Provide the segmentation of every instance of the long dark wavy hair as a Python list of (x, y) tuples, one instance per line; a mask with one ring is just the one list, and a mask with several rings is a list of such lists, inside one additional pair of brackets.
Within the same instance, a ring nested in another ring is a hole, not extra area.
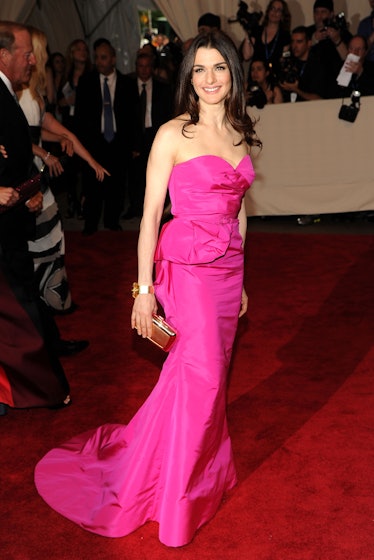
[(228, 35), (219, 30), (199, 35), (195, 38), (184, 57), (180, 67), (175, 100), (175, 117), (187, 113), (191, 118), (183, 125), (183, 135), (188, 135), (186, 130), (188, 126), (197, 124), (199, 120), (199, 101), (192, 84), (192, 73), (197, 50), (201, 48), (216, 49), (221, 54), (228, 66), (231, 76), (232, 83), (231, 90), (224, 102), (226, 117), (231, 126), (238, 132), (249, 146), (261, 146), (261, 142), (256, 136), (254, 129), (254, 123), (247, 113), (243, 71), (236, 46)]
[(283, 11), (282, 16), (280, 23), (280, 27), (283, 31), (290, 32), (291, 24), (291, 14), (287, 2), (284, 0), (271, 0), (266, 8), (264, 17), (263, 26), (266, 27), (269, 22), (269, 13), (272, 8), (275, 1), (281, 2)]

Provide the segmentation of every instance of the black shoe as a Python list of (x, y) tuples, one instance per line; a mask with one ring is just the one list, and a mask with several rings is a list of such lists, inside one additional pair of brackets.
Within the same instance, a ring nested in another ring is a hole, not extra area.
[(74, 313), (78, 308), (79, 310), (79, 305), (74, 302), (72, 302), (70, 306), (66, 309), (53, 309), (51, 308), (53, 313), (56, 315), (66, 315)]
[(122, 231), (122, 227), (118, 224), (117, 225), (109, 226), (103, 226), (107, 229), (111, 231)]
[(82, 232), (82, 235), (85, 236), (90, 236), (96, 233), (97, 231), (97, 229), (84, 228)]
[(62, 403), (54, 405), (47, 407), (48, 409), (53, 410), (57, 410), (61, 409), (66, 408), (72, 404), (72, 401), (70, 395), (68, 395), (64, 401)]
[(123, 214), (122, 213), (121, 219), (126, 220), (130, 220), (136, 217), (137, 217), (137, 213), (129, 209), (128, 211)]
[(57, 352), (58, 356), (71, 356), (76, 354), (86, 349), (89, 345), (89, 341), (85, 340), (60, 340), (57, 347)]
[(0, 416), (5, 416), (7, 413), (8, 406), (6, 404), (2, 403), (0, 403)]
[(317, 215), (305, 215), (307, 216), (302, 216), (297, 218), (297, 224), (303, 226), (312, 225), (321, 221), (320, 217)]

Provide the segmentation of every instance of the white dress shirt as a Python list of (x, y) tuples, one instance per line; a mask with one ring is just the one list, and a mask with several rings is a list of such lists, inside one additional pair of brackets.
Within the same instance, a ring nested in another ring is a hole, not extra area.
[[(100, 73), (100, 82), (101, 88), (102, 98), (104, 97), (103, 90), (105, 77), (109, 80), (107, 82), (109, 88), (111, 99), (112, 108), (113, 122), (114, 132), (116, 132), (116, 122), (113, 107), (116, 85), (117, 75), (115, 70), (110, 75), (106, 76)], [(102, 111), (101, 124), (101, 132), (104, 133), (104, 107)]]
[(147, 96), (147, 101), (145, 119), (145, 128), (149, 128), (152, 127), (152, 120), (151, 116), (152, 106), (152, 78), (147, 81), (148, 82), (143, 82), (139, 78), (137, 79), (139, 96), (141, 96), (143, 83), (147, 84), (145, 89)]
[(16, 95), (14, 91), (11, 83), (8, 77), (1, 71), (0, 72), (0, 78), (2, 79), (6, 86), (9, 91), (14, 98), (17, 99)]

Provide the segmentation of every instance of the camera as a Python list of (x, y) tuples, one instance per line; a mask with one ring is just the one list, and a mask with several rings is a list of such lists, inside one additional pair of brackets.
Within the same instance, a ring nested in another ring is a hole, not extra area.
[(297, 63), (295, 59), (292, 55), (290, 51), (283, 52), (280, 62), (280, 70), (278, 78), (280, 82), (295, 83), (299, 78), (299, 69)]
[(340, 109), (338, 117), (342, 120), (353, 123), (356, 119), (357, 116), (360, 109), (360, 102), (361, 94), (358, 90), (354, 90), (351, 95), (351, 104), (347, 105), (343, 104)]
[(228, 18), (228, 22), (231, 23), (239, 22), (245, 31), (250, 35), (256, 27), (258, 27), (263, 14), (263, 11), (249, 13), (248, 9), (248, 5), (244, 2), (240, 1), (238, 6), (239, 6), (236, 16), (236, 18), (232, 19)]
[(250, 93), (249, 98), (247, 101), (247, 105), (252, 107), (256, 107), (261, 110), (267, 103), (267, 98), (265, 93), (260, 85), (256, 82), (251, 82), (248, 86), (247, 91)]
[(326, 28), (332, 28), (336, 30), (340, 30), (340, 31), (348, 29), (348, 25), (346, 20), (345, 17), (345, 13), (343, 12), (338, 13), (338, 14), (331, 18), (327, 18), (323, 20), (324, 31), (328, 29)]

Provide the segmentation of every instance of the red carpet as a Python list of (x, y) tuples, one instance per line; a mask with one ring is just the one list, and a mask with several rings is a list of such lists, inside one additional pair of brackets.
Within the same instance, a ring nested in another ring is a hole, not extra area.
[(373, 363), (374, 357), (373, 236), (304, 235), (253, 233), (248, 236), (246, 282), (250, 300), (248, 317), (241, 320), (230, 380), (228, 414), (240, 484), (229, 494), (213, 520), (200, 530), (191, 544), (181, 549), (168, 549), (157, 541), (157, 524), (150, 523), (124, 539), (109, 539), (90, 534), (56, 514), (38, 497), (33, 485), (33, 466), (48, 449), (75, 434), (105, 422), (127, 422), (147, 396), (156, 381), (164, 354), (130, 331), (131, 283), (136, 277), (136, 232), (101, 232), (89, 239), (71, 231), (67, 236), (67, 265), (74, 298), (80, 307), (73, 315), (58, 318), (64, 338), (88, 337), (92, 346), (81, 355), (63, 360), (72, 388), (73, 406), (63, 411), (35, 410), (10, 410), (7, 416), (0, 417), (1, 431), (0, 481), (1, 485), (0, 530), (0, 560), (41, 560), (45, 558), (60, 560), (170, 560), (369, 560), (374, 557), (374, 518)]

